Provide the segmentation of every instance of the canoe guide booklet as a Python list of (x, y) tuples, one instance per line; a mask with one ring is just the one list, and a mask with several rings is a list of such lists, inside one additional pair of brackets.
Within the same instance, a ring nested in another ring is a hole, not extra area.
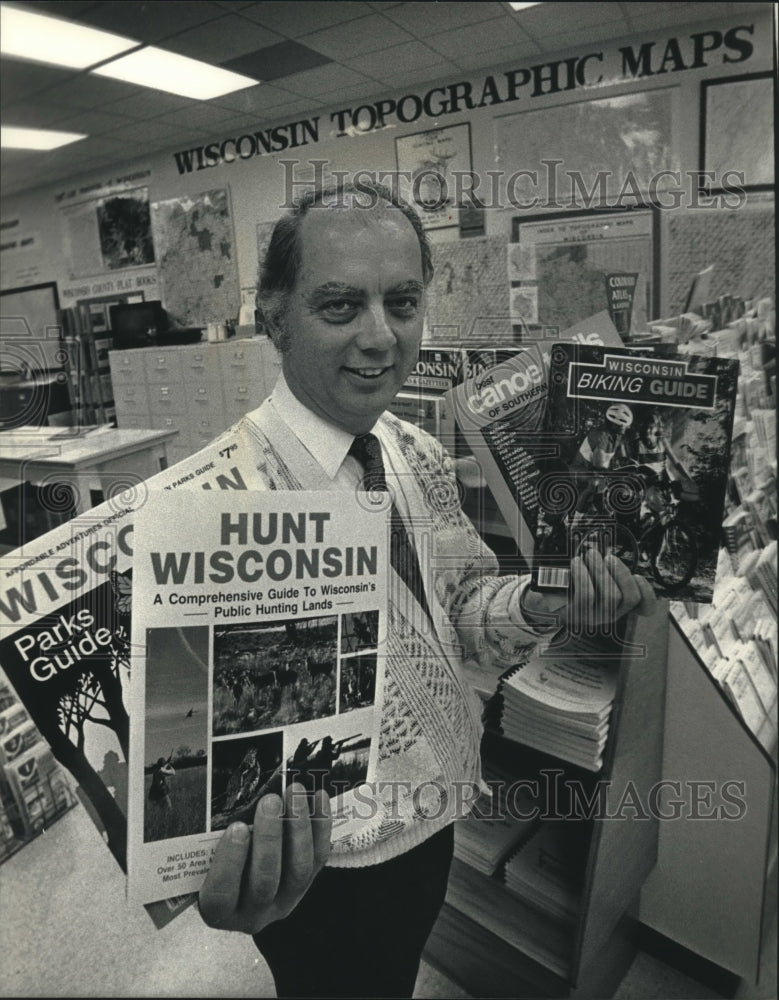
[[(368, 804), (378, 751), (379, 711), (387, 594), (387, 526), (365, 495), (342, 494), (334, 505), (332, 492), (154, 492), (135, 518), (134, 583), (128, 838), (128, 897), (143, 904), (202, 886), (217, 841), (231, 821), (252, 822), (256, 803), (267, 793), (280, 793), (292, 779), (311, 794), (322, 787), (332, 799), (334, 843), (352, 833), (370, 818)], [(185, 496), (187, 517), (180, 517)]]

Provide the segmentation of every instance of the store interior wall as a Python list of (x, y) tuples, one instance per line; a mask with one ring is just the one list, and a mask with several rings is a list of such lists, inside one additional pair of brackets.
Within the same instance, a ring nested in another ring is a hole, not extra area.
[[(673, 162), (682, 173), (699, 169), (701, 81), (772, 69), (770, 4), (765, 11), (751, 9), (724, 21), (717, 18), (714, 4), (710, 21), (664, 30), (660, 26), (650, 33), (543, 55), (546, 62), (602, 51), (603, 61), (590, 60), (583, 75), (590, 85), (553, 94), (542, 94), (437, 118), (420, 117), (415, 123), (339, 137), (330, 116), (349, 102), (311, 113), (319, 119), (319, 141), (277, 154), (267, 154), (180, 174), (174, 152), (134, 160), (129, 149), (123, 176), (141, 175), (138, 185), (148, 186), (149, 202), (198, 194), (214, 189), (229, 187), (234, 221), (236, 258), (240, 287), (256, 285), (258, 262), (258, 225), (276, 220), (290, 192), (290, 178), (300, 182), (313, 175), (312, 160), (324, 161), (330, 171), (395, 170), (396, 164), (395, 139), (442, 125), (470, 124), (473, 171), (483, 179), (489, 170), (540, 169), (539, 164), (497, 162), (499, 119), (529, 113), (528, 128), (533, 128), (532, 113), (577, 101), (600, 99), (665, 88), (673, 89)], [(57, 281), (62, 306), (72, 305), (76, 298), (101, 293), (92, 287), (100, 282), (76, 278), (68, 272), (67, 234), (62, 212), (84, 200), (116, 173), (105, 170), (69, 178), (62, 183), (4, 199), (2, 219), (17, 219), (26, 231), (38, 234), (38, 253), (3, 268), (0, 287), (7, 288), (30, 283), (19, 279), (21, 269), (34, 265), (39, 280)], [(724, 46), (704, 56), (702, 67), (679, 69), (679, 64), (662, 58), (670, 39), (675, 39), (687, 66), (692, 64), (692, 35), (703, 32), (724, 34), (740, 27), (739, 37), (752, 48), (745, 60), (737, 49)], [(527, 213), (507, 204), (505, 190), (500, 197), (505, 207), (486, 211), (486, 235), (511, 237), (512, 218)], [(624, 69), (620, 48), (630, 46), (637, 52), (650, 45), (652, 74), (632, 78)], [(486, 76), (494, 74), (506, 96), (505, 80), (500, 77), (517, 66), (499, 66), (470, 77), (474, 95), (481, 95)], [(661, 317), (680, 304), (668, 301), (668, 261), (661, 252)], [(668, 237), (668, 225), (683, 212), (700, 211), (693, 206), (661, 213), (661, 246)], [(434, 87), (452, 85), (453, 80), (432, 80), (427, 84), (410, 86), (409, 93), (422, 94)], [(458, 229), (430, 230), (432, 240), (458, 239)], [(225, 136), (205, 134), (190, 147), (221, 141)], [(761, 273), (773, 274), (770, 261), (757, 262)], [(147, 289), (146, 299), (154, 297), (153, 289)], [(202, 317), (203, 324), (216, 317)]]

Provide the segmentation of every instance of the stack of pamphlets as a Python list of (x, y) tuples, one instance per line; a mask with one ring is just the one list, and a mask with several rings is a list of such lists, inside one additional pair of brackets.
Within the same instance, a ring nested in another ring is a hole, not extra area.
[(547, 822), (540, 824), (534, 834), (506, 861), (505, 882), (508, 889), (520, 896), (531, 905), (552, 916), (562, 920), (574, 920), (578, 912), (583, 868), (580, 859), (581, 850), (586, 849), (587, 839), (580, 825), (575, 823)]
[(609, 719), (616, 691), (617, 664), (569, 655), (554, 655), (548, 647), (543, 647), (525, 664), (504, 674), (500, 689), (503, 701), (500, 724), (504, 736), (592, 771), (599, 771), (603, 762), (603, 751), (607, 740)]
[(534, 802), (525, 790), (514, 791), (507, 797), (505, 783), (495, 782), (491, 787), (491, 793), (484, 792), (475, 803), (468, 816), (455, 824), (455, 856), (467, 864), (486, 875), (492, 875), (502, 862), (535, 827), (537, 809)]

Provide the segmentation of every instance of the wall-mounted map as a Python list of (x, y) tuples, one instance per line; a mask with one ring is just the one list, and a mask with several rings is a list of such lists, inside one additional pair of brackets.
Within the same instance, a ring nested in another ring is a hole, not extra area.
[[(590, 211), (541, 215), (530, 218), (519, 216), (513, 219), (513, 236), (523, 250), (519, 258), (522, 270), (516, 273), (534, 273), (534, 279), (522, 279), (518, 287), (512, 282), (512, 300), (517, 299), (517, 292), (534, 290), (535, 299), (525, 296), (512, 312), (527, 321), (565, 329), (607, 308), (605, 276), (615, 272), (636, 272), (638, 276), (633, 303), (633, 330), (643, 330), (655, 311), (656, 275), (655, 217), (652, 208), (617, 213)], [(536, 319), (528, 318), (528, 302), (535, 303)], [(535, 258), (534, 267), (530, 268), (526, 259), (531, 255)]]
[(681, 311), (693, 276), (710, 264), (714, 265), (713, 287), (721, 292), (748, 298), (775, 296), (776, 274), (775, 239), (775, 210), (773, 193), (751, 192), (745, 205), (736, 210), (717, 208), (674, 211), (667, 213), (667, 306), (664, 314), (673, 315)]
[(240, 300), (233, 222), (228, 189), (217, 189), (195, 195), (169, 199), (152, 204), (152, 223), (157, 250), (161, 299), (171, 319), (184, 326), (204, 326), (209, 322), (221, 322), (238, 316)]
[(427, 317), (431, 340), (454, 342), (469, 340), (484, 343), (511, 343), (513, 338), (510, 316), (509, 290), (507, 278), (506, 241), (501, 237), (484, 237), (433, 244), (432, 249), (435, 272), (427, 294), (428, 302)]
[[(519, 177), (508, 186), (518, 208), (536, 198), (536, 204), (563, 207), (597, 205), (599, 197), (604, 196), (611, 202), (618, 198), (628, 177), (635, 178), (635, 190), (645, 193), (652, 189), (651, 180), (662, 170), (679, 169), (673, 151), (675, 88), (665, 88), (551, 107), (497, 118), (495, 122), (498, 165), (507, 177), (520, 170), (537, 172), (537, 180), (527, 176)], [(595, 201), (584, 200), (581, 184), (588, 193), (595, 191)]]

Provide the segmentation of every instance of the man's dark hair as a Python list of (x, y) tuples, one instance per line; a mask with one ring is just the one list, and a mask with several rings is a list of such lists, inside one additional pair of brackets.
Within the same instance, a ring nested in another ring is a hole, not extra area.
[(386, 186), (371, 182), (361, 181), (359, 185), (348, 183), (313, 189), (297, 199), (289, 213), (279, 219), (275, 225), (260, 270), (257, 304), (265, 324), (277, 347), (283, 351), (286, 346), (284, 319), (289, 297), (297, 280), (301, 259), (301, 223), (311, 209), (336, 211), (369, 210), (382, 206), (399, 210), (410, 222), (418, 238), (422, 261), (423, 281), (426, 286), (434, 276), (430, 244), (419, 217), (412, 207)]

